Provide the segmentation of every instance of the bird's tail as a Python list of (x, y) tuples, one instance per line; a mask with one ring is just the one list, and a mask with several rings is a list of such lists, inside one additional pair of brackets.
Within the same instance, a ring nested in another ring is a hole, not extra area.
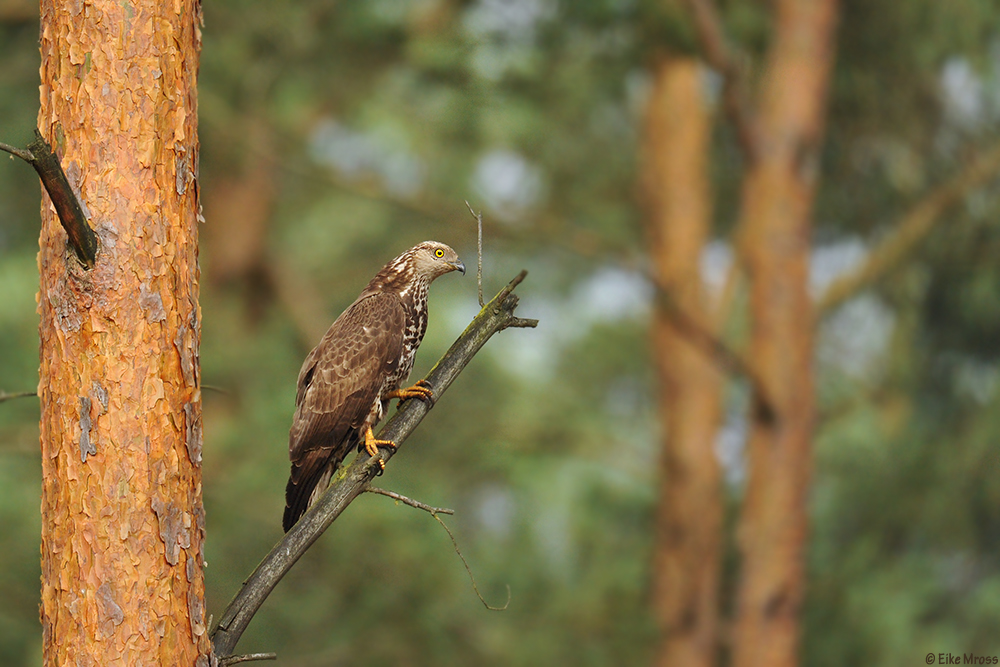
[(286, 487), (286, 504), (282, 521), (283, 530), (287, 533), (290, 529), (327, 488), (334, 469), (336, 465), (332, 462), (327, 465), (319, 467), (312, 474), (302, 475), (297, 482), (293, 463), (293, 470)]

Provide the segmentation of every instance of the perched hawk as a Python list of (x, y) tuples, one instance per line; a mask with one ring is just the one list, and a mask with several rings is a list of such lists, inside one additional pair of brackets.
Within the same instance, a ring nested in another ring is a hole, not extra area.
[(385, 265), (356, 299), (333, 323), (320, 342), (306, 357), (298, 376), (295, 414), (289, 435), (290, 477), (286, 487), (286, 506), (283, 517), (283, 527), (286, 533), (326, 488), (333, 472), (350, 451), (363, 445), (371, 456), (377, 456), (378, 445), (396, 445), (374, 439), (372, 429), (382, 418), (391, 398), (432, 398), (431, 388), (422, 383), (403, 389), (398, 388), (409, 376), (417, 349), (425, 333), (427, 322), (427, 294), (430, 283), (439, 276), (455, 270), (465, 273), (465, 267), (451, 247), (437, 242), (428, 241), (416, 245)]

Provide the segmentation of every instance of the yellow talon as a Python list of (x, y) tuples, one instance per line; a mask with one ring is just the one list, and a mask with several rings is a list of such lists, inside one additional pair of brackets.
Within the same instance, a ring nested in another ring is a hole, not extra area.
[(397, 398), (402, 401), (412, 398), (418, 398), (422, 400), (433, 400), (433, 390), (426, 381), (421, 380), (410, 387), (403, 389), (397, 389), (389, 392), (385, 395), (384, 400), (389, 400), (393, 398)]
[(365, 433), (364, 446), (370, 456), (379, 458), (380, 467), (384, 470), (385, 466), (384, 461), (379, 457), (378, 446), (381, 445), (391, 447), (392, 449), (396, 449), (397, 445), (393, 442), (388, 440), (379, 440), (374, 437), (371, 426), (367, 426)]

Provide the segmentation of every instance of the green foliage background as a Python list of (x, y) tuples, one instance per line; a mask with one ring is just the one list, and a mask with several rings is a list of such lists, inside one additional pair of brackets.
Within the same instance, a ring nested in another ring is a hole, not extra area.
[[(485, 288), (492, 293), (524, 266), (521, 315), (542, 320), (538, 330), (502, 332), (474, 361), (389, 467), (380, 485), (458, 512), (450, 522), (488, 601), (502, 605), (508, 583), (513, 596), (507, 612), (488, 612), (476, 598), (445, 533), (428, 516), (374, 495), (360, 498), (275, 591), (245, 636), (240, 649), (277, 651), (284, 665), (636, 665), (649, 663), (655, 641), (648, 589), (659, 430), (647, 341), (650, 298), (635, 175), (640, 114), (653, 54), (693, 47), (684, 13), (670, 1), (378, 0), (370, 2), (221, 0), (206, 4), (200, 88), (202, 191), (267, 160), (276, 187), (264, 258), (274, 271), (310, 286), (330, 322), (383, 262), (425, 237), (448, 242), (474, 265), (476, 232), (462, 200), (486, 210)], [(929, 652), (1000, 654), (1000, 224), (996, 181), (955, 207), (909, 263), (823, 321), (817, 353), (821, 415), (816, 444), (804, 665), (915, 665)], [(888, 231), (900, 214), (1000, 135), (1000, 7), (989, 0), (844, 1), (816, 216), (816, 282), (821, 283)], [(209, 610), (216, 615), (279, 534), (295, 376), (309, 344), (274, 288), (213, 279), (213, 246), (202, 246), (203, 378), (230, 393), (205, 393), (205, 480)], [(38, 592), (39, 476), (36, 402), (21, 398), (0, 404), (0, 664), (39, 664)], [(37, 181), (26, 165), (0, 159), (0, 391), (32, 390), (37, 384)], [(0, 141), (23, 145), (29, 140), (37, 108), (38, 29), (34, 6), (17, 0), (0, 5)], [(414, 372), (426, 371), (477, 311), (474, 279), (448, 276), (434, 285), (430, 328)], [(719, 257), (738, 209), (740, 158), (729, 127), (720, 121), (713, 153)], [(722, 4), (728, 29), (758, 69), (771, 32), (767, 2), (733, 0)], [(735, 515), (745, 473), (739, 456), (747, 387), (735, 380), (720, 441)]]

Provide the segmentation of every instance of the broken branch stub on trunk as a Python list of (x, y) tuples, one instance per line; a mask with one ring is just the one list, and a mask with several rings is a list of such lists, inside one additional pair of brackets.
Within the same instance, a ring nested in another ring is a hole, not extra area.
[[(349, 464), (337, 471), (328, 489), (275, 546), (249, 577), (224, 612), (212, 634), (213, 649), (218, 660), (230, 656), (244, 631), (266, 598), (284, 575), (356, 497), (362, 493), (379, 473), (378, 459), (362, 452)], [(512, 292), (528, 273), (523, 270), (486, 305), (424, 379), (431, 385), (438, 400), (466, 366), (492, 335), (507, 328), (536, 327), (537, 320), (520, 318), (513, 315), (519, 299)], [(378, 433), (378, 440), (390, 440), (400, 447), (432, 407), (421, 400), (407, 400), (401, 404), (394, 415)], [(395, 453), (396, 449), (380, 448), (379, 455), (386, 463)]]
[(57, 213), (59, 219), (68, 236), (68, 240), (81, 264), (88, 270), (94, 267), (99, 244), (97, 236), (89, 224), (78, 196), (69, 183), (58, 158), (40, 132), (36, 128), (34, 140), (24, 150), (0, 142), (0, 149), (23, 160), (32, 166), (38, 175)]
[(70, 185), (57, 157), (40, 133), (36, 129), (35, 138), (27, 147), (34, 159), (30, 163), (37, 173), (50, 198), (77, 257), (88, 270), (95, 266), (99, 240), (87, 220), (78, 197)]
[(83, 211), (83, 207), (69, 183), (58, 157), (38, 130), (35, 130), (35, 139), (25, 149), (0, 143), (0, 150), (20, 158), (32, 166), (40, 179), (53, 205), (77, 257), (86, 269), (92, 269), (97, 259), (97, 236), (91, 228)]

